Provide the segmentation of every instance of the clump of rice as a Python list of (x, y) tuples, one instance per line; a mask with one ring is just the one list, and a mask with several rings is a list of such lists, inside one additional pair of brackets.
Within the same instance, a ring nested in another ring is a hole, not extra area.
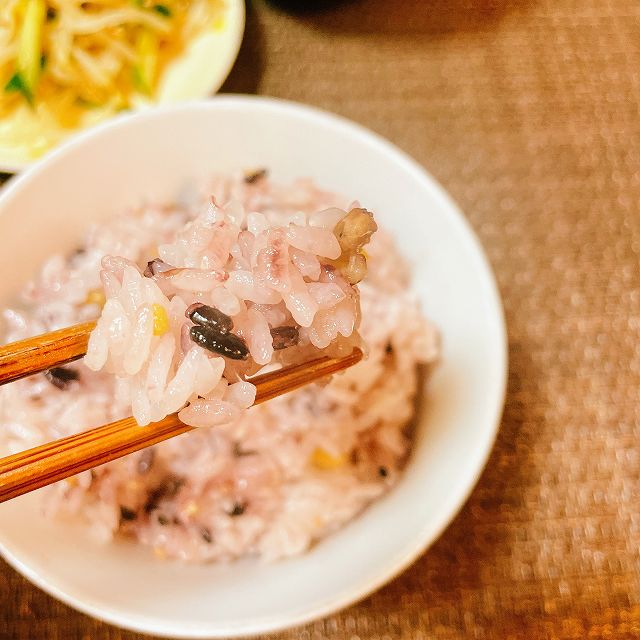
[[(86, 360), (0, 388), (3, 448), (15, 451), (129, 415), (131, 410), (142, 425), (179, 409), (181, 419), (195, 426), (209, 426), (54, 485), (47, 492), (46, 511), (81, 517), (101, 540), (125, 534), (153, 548), (158, 555), (196, 561), (225, 560), (251, 554), (270, 560), (303, 552), (316, 540), (337, 529), (394, 484), (409, 452), (406, 427), (413, 414), (419, 366), (436, 360), (438, 335), (422, 316), (409, 288), (409, 272), (388, 234), (379, 231), (367, 247), (369, 275), (355, 287), (366, 266), (359, 246), (368, 223), (360, 208), (303, 180), (287, 185), (272, 184), (262, 172), (247, 176), (216, 177), (207, 189), (216, 199), (189, 205), (144, 205), (91, 230), (83, 247), (69, 257), (54, 256), (43, 267), (39, 277), (24, 289), (22, 308), (4, 310), (6, 342), (100, 316)], [(250, 409), (256, 388), (244, 378), (272, 362), (298, 362), (321, 350), (348, 351), (358, 340), (357, 325), (369, 358), (325, 384), (312, 385)], [(209, 349), (206, 312), (211, 307), (231, 320), (231, 327), (217, 329), (214, 353)], [(219, 342), (230, 343), (243, 358), (222, 357)]]
[(335, 353), (352, 351), (360, 310), (356, 285), (366, 273), (366, 259), (361, 250), (377, 227), (370, 212), (356, 206), (347, 211), (334, 207), (315, 212), (253, 211), (234, 201), (221, 208), (213, 199), (204, 212), (181, 228), (171, 242), (158, 245), (158, 257), (149, 261), (144, 271), (134, 261), (120, 256), (104, 256), (100, 276), (107, 300), (90, 339), (85, 364), (94, 371), (104, 369), (118, 377), (119, 395), (129, 397), (134, 417), (142, 426), (179, 410), (180, 420), (194, 427), (212, 427), (232, 421), (254, 402), (256, 389), (246, 378), (268, 364), (305, 360), (332, 346)]

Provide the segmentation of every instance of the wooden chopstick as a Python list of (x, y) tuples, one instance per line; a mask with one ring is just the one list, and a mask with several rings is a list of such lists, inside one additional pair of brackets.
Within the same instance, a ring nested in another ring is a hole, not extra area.
[[(116, 459), (194, 429), (179, 421), (177, 414), (172, 414), (160, 421), (141, 427), (130, 417), (0, 459), (0, 502), (2, 502)], [(356, 364), (363, 358), (362, 350), (356, 348), (348, 356), (337, 358), (325, 356), (307, 362), (255, 377), (251, 380), (257, 387), (255, 404), (261, 403)], [(69, 354), (80, 348), (79, 343), (71, 340)], [(62, 362), (52, 360), (47, 368)]]
[(86, 353), (90, 333), (97, 326), (92, 322), (76, 325), (5, 345), (0, 347), (0, 385), (77, 360)]

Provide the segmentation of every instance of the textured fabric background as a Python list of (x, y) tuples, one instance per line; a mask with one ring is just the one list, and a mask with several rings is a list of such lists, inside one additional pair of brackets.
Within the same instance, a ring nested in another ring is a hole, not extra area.
[[(368, 640), (480, 638), (640, 638), (639, 402), (640, 365), (639, 204), (640, 190), (640, 3), (636, 0), (369, 0), (325, 4), (254, 2), (249, 7), (247, 32), (240, 58), (224, 90), (274, 95), (318, 105), (351, 118), (383, 134), (421, 161), (460, 203), (483, 242), (495, 270), (503, 294), (510, 334), (510, 379), (505, 415), (493, 456), (469, 502), (437, 543), (409, 571), (365, 601), (328, 619), (275, 637), (290, 640)], [(0, 638), (26, 640), (131, 640), (142, 638), (89, 619), (46, 596), (3, 564), (0, 568)]]

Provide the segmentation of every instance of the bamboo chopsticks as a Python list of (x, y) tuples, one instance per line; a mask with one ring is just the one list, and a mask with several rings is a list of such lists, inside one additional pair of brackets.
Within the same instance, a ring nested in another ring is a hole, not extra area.
[[(0, 459), (0, 502), (2, 502), (192, 430), (178, 419), (177, 414), (172, 414), (160, 421), (141, 427), (130, 417)], [(95, 325), (90, 322), (0, 347), (0, 385), (78, 359), (85, 353), (89, 335)], [(325, 356), (253, 378), (251, 382), (257, 386), (256, 405), (354, 365), (363, 358), (362, 350), (355, 348), (349, 355), (338, 358)]]

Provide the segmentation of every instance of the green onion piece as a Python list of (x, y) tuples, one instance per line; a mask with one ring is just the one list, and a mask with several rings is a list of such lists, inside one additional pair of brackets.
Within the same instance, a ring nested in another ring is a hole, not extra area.
[(80, 107), (87, 109), (95, 109), (104, 106), (100, 103), (95, 102), (88, 100), (81, 97), (77, 97), (75, 100), (75, 104)]
[(20, 92), (29, 103), (29, 104), (33, 104), (33, 96), (31, 92), (24, 82), (20, 72), (16, 72), (5, 85), (4, 91), (8, 93), (15, 92)]
[(138, 65), (134, 65), (131, 71), (131, 75), (134, 87), (139, 91), (143, 93), (148, 92), (144, 84), (142, 76), (141, 71)]
[(152, 7), (154, 11), (165, 17), (171, 17), (172, 13), (170, 8), (166, 5), (162, 4), (156, 4)]
[(17, 63), (17, 69), (24, 87), (33, 98), (41, 72), (42, 56), (42, 32), (46, 17), (46, 6), (44, 0), (27, 0), (23, 21), (20, 33)]
[(158, 36), (153, 32), (143, 28), (139, 33), (136, 42), (136, 49), (138, 56), (137, 62), (132, 70), (134, 86), (140, 91), (147, 94), (151, 94), (156, 76), (158, 60)]

